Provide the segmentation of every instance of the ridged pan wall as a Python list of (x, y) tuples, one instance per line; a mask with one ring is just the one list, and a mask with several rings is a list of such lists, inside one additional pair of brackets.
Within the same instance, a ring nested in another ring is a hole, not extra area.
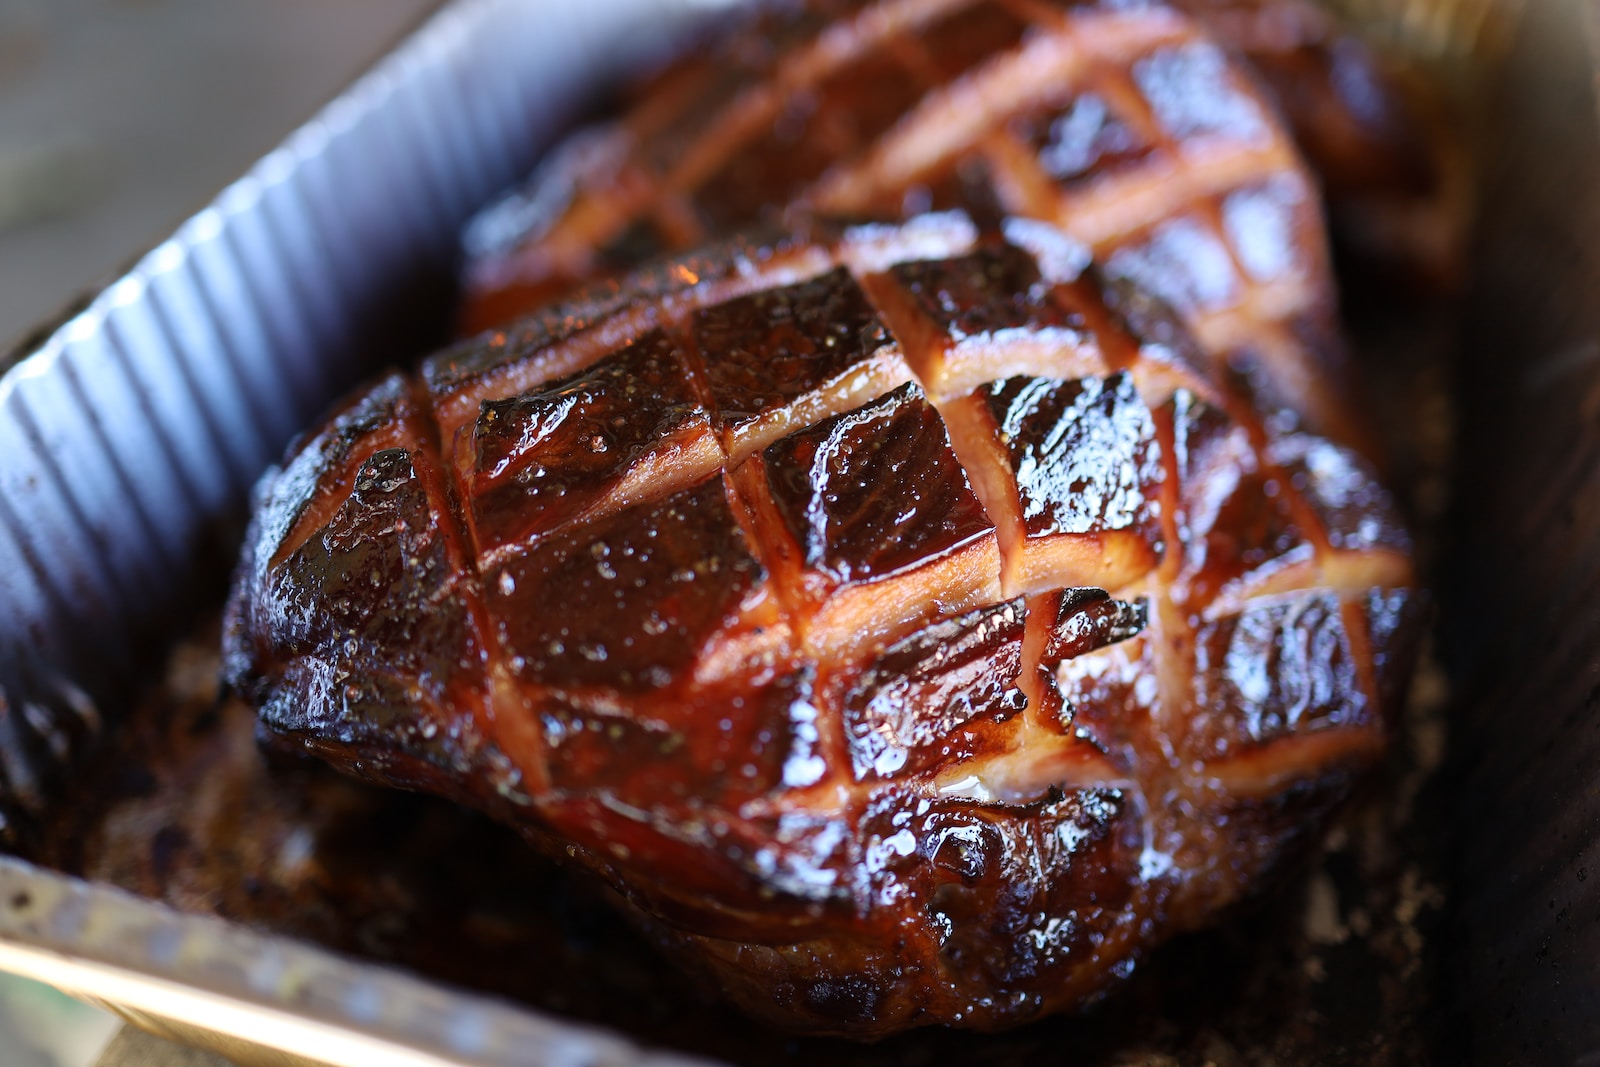
[[(297, 430), (372, 366), (412, 358), (439, 341), (448, 312), (459, 229), (471, 210), (528, 169), (540, 146), (595, 88), (634, 68), (711, 6), (689, 0), (651, 7), (615, 0), (572, 7), (479, 0), (452, 6), (403, 49), (377, 67), (41, 343), (14, 361), (0, 381), (0, 697), (0, 840), (16, 839), (102, 725), (101, 717), (170, 637), (162, 623), (191, 600), (200, 582), (224, 574), (248, 488)], [(535, 65), (518, 59), (527, 41), (562, 40)]]

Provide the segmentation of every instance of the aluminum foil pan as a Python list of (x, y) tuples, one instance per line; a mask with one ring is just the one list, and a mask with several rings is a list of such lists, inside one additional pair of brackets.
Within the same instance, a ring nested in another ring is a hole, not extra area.
[[(547, 140), (604, 86), (648, 64), (720, 5), (702, 0), (591, 0), (584, 4), (465, 0), (450, 6), (33, 349), (0, 361), (0, 796), (0, 841), (24, 843), (89, 748), (143, 680), (187, 607), (216, 591), (250, 486), (297, 429), (376, 364), (416, 357), (444, 337), (460, 227), (473, 209), (526, 172)], [(0, 968), (41, 979), (142, 1018), (162, 1019), (339, 1064), (626, 1064), (686, 1061), (648, 1055), (623, 1040), (211, 920), (201, 919), (0, 856)]]
[[(24, 848), (94, 742), (127, 705), (193, 606), (219, 598), (249, 486), (298, 428), (372, 367), (421, 355), (445, 334), (460, 225), (479, 204), (526, 173), (542, 147), (596, 92), (723, 5), (695, 0), (464, 0), (455, 3), (33, 350), (0, 362), (0, 845)], [(1457, 684), (1473, 693), (1440, 802), (1472, 819), (1458, 857), (1451, 998), (1439, 1011), (1457, 1061), (1600, 1062), (1600, 955), (1593, 951), (1600, 885), (1591, 743), (1578, 733), (1596, 696), (1583, 656), (1597, 645), (1591, 611), (1578, 617), (1600, 508), (1590, 503), (1600, 365), (1589, 310), (1599, 276), (1583, 226), (1561, 225), (1561, 211), (1586, 221), (1600, 175), (1584, 2), (1528, 3), (1535, 32), (1499, 42), (1515, 57), (1496, 127), (1509, 132), (1490, 195), (1507, 198), (1481, 246), (1469, 316), (1460, 499), (1494, 502), (1463, 513), (1444, 589), (1445, 648)], [(142, 1023), (211, 1044), (241, 1063), (283, 1063), (286, 1053), (329, 1064), (659, 1064), (691, 1062), (597, 1029), (151, 902), (0, 856), (0, 966), (109, 1005)], [(1510, 32), (1481, 0), (1407, 0), (1379, 21), (1404, 52), (1459, 54), (1460, 38)], [(1543, 320), (1541, 361), (1522, 386), (1502, 374), (1531, 317)], [(1506, 707), (1516, 707), (1518, 744), (1503, 744)], [(1346, 927), (1337, 910), (1323, 933), (1337, 941)], [(1459, 8), (1462, 33), (1435, 32)], [(1497, 560), (1494, 582), (1483, 581), (1483, 559)]]
[(211, 1045), (240, 1062), (284, 1063), (263, 1050), (275, 1050), (336, 1067), (480, 1065), (547, 1065), (558, 1067), (690, 1067), (698, 1061), (680, 1055), (646, 1052), (627, 1041), (592, 1028), (461, 993), (384, 968), (356, 964), (296, 942), (255, 933), (215, 919), (184, 915), (116, 891), (41, 871), (19, 861), (0, 857), (0, 969), (32, 977), (117, 1011), (137, 1023)]

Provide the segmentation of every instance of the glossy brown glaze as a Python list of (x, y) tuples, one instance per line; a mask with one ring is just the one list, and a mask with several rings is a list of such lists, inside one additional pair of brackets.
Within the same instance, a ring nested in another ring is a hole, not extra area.
[(993, 530), (953, 453), (941, 418), (916, 385), (908, 384), (879, 399), (791, 435), (764, 450), (762, 458), (771, 499), (806, 568), (834, 584), (880, 580), (944, 555)]
[(337, 414), (266, 481), (227, 619), (227, 675), (277, 738), (369, 780), (437, 793), (484, 809), (612, 888), (638, 923), (752, 1015), (793, 1029), (872, 1036), (937, 1022), (993, 1029), (1090, 1002), (1129, 975), (1155, 943), (1211, 921), (1309, 843), (1356, 777), (1378, 758), (1415, 626), (1407, 543), (1384, 492), (1350, 451), (1261, 415), (1225, 380), (1209, 376), (1175, 321), (1101, 283), (1082, 248), (1046, 225), (1002, 220), (991, 230), (952, 215), (741, 242), (672, 262), (429, 361), (415, 379), (394, 375)]
[(681, 356), (659, 331), (644, 336), (615, 355), (536, 393), (487, 403), (472, 430), (471, 448), (460, 450), (469, 467), (463, 477), (476, 542), (486, 546), (515, 543), (576, 518), (599, 505), (641, 463), (661, 464), (717, 455), (703, 409), (695, 403)]
[[(1182, 0), (1172, 6), (1081, 0), (883, 0), (877, 3), (813, 3), (784, 6), (642, 87), (639, 104), (605, 127), (581, 133), (521, 189), (483, 213), (469, 231), (465, 328), (497, 327), (585, 282), (762, 221), (799, 215), (899, 219), (921, 211), (958, 208), (987, 223), (1003, 213), (1049, 220), (1085, 242), (1113, 275), (1126, 276), (1179, 310), (1209, 353), (1262, 377), (1265, 394), (1326, 435), (1359, 441), (1361, 420), (1344, 397), (1343, 357), (1335, 329), (1318, 182), (1342, 205), (1359, 205), (1368, 238), (1383, 228), (1374, 215), (1418, 220), (1442, 181), (1431, 131), (1369, 51), (1306, 0)], [(1291, 135), (1309, 151), (1318, 179), (1310, 178)], [(1000, 326), (972, 301), (959, 305)], [(976, 324), (950, 324), (970, 336)], [(1047, 323), (1031, 306), (1028, 322)]]

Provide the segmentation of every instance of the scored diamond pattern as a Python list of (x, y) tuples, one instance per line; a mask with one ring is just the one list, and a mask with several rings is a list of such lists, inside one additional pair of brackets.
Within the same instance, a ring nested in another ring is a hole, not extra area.
[[(1269, 427), (1234, 381), (1182, 361), (1182, 332), (1104, 283), (1069, 237), (1037, 224), (982, 227), (948, 215), (907, 225), (817, 226), (764, 258), (739, 245), (658, 265), (632, 301), (589, 296), (512, 333), (437, 357), (414, 382), (391, 378), (366, 405), (391, 417), (346, 417), (308, 447), (329, 461), (298, 473), (292, 515), (264, 517), (260, 577), (234, 604), (266, 722), (373, 776), (472, 798), (645, 896), (641, 907), (694, 938), (772, 938), (762, 924), (792, 911), (798, 925), (778, 971), (816, 972), (816, 953), (888, 929), (934, 972), (946, 1012), (973, 1012), (978, 980), (1014, 983), (1027, 1012), (1099, 989), (1115, 956), (1148, 934), (1195, 924), (1241, 895), (1303, 829), (1295, 805), (1319, 818), (1353, 774), (1377, 756), (1409, 623), (1407, 541), (1386, 496), (1350, 450), (1301, 430)], [(990, 930), (983, 909), (1026, 889), (1038, 907)], [(339, 632), (296, 629), (294, 620), (337, 592)], [(379, 565), (398, 594), (362, 590)], [(1033, 876), (1015, 869), (1021, 849), (1037, 860)], [(426, 640), (448, 669), (417, 655)]]

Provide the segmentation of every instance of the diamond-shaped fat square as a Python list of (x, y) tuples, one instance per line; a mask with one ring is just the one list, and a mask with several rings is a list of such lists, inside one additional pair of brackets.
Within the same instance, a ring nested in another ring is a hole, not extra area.
[(763, 455), (772, 498), (807, 567), (838, 583), (861, 582), (906, 570), (957, 548), (993, 529), (951, 447), (943, 421), (918, 387), (910, 383), (869, 404), (768, 445)]
[(691, 326), (711, 396), (713, 416), (720, 431), (735, 430), (841, 376), (893, 341), (862, 289), (843, 267), (796, 285), (751, 294), (695, 313)]
[(483, 576), (486, 600), (515, 673), (524, 679), (550, 686), (594, 686), (626, 691), (661, 690), (690, 673), (707, 643), (737, 627), (745, 600), (764, 580), (762, 567), (750, 551), (730, 505), (721, 474), (663, 499), (631, 507), (592, 523), (575, 524), (534, 543), (529, 549), (495, 566)]
[(684, 443), (680, 438), (707, 431), (707, 415), (694, 398), (681, 355), (658, 329), (584, 370), (529, 394), (483, 402), (472, 436), (472, 464), (468, 492), (480, 552), (543, 533), (574, 518), (603, 497), (648, 453)]

